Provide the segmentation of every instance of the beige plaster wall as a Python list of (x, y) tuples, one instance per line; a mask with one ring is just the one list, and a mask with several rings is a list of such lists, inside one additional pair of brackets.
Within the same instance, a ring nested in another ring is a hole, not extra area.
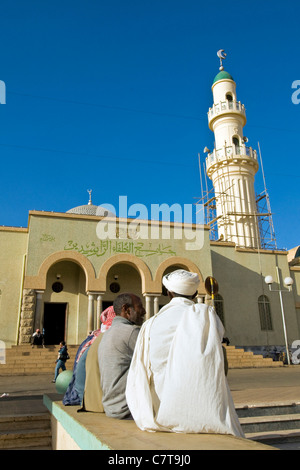
[(296, 339), (300, 339), (300, 258), (297, 258), (297, 260), (294, 265), (290, 266), (290, 272), (291, 276), (294, 281), (293, 288), (293, 293), (296, 309), (296, 313), (299, 331), (299, 337)]
[[(253, 250), (236, 249), (232, 244), (211, 243), (213, 274), (219, 284), (219, 292), (223, 297), (226, 334), (229, 338), (232, 344), (243, 346), (272, 345), (284, 345), (284, 339), (282, 319), (279, 296), (278, 292), (270, 292), (264, 281), (265, 276), (272, 275), (274, 281), (277, 279), (276, 268), (277, 265), (282, 279), (290, 275), (286, 252), (257, 252)], [(294, 299), (293, 294), (286, 291), (283, 296), (287, 332), (289, 344), (299, 337), (299, 326), (297, 322)], [(258, 299), (259, 295), (265, 295), (270, 299), (273, 325), (273, 330), (267, 332), (261, 330), (258, 306)], [(273, 283), (272, 289), (279, 289), (278, 282)]]
[[(289, 343), (300, 338), (300, 320), (299, 316), (300, 300), (300, 266), (289, 267), (286, 254), (251, 250), (236, 249), (233, 244), (210, 242), (207, 228), (203, 228), (203, 246), (198, 250), (186, 250), (185, 239), (175, 239), (174, 234), (178, 229), (177, 225), (172, 226), (170, 240), (128, 239), (101, 241), (97, 236), (96, 229), (99, 218), (61, 214), (33, 212), (30, 216), (29, 235), (25, 229), (0, 229), (0, 325), (2, 338), (8, 345), (16, 344), (18, 331), (24, 255), (28, 253), (23, 287), (33, 289), (44, 289), (43, 302), (64, 302), (68, 303), (67, 335), (66, 339), (69, 344), (79, 344), (86, 336), (88, 325), (88, 290), (103, 292), (102, 301), (113, 301), (118, 294), (110, 292), (109, 285), (116, 280), (120, 285), (120, 292), (131, 291), (142, 297), (145, 306), (144, 293), (158, 294), (160, 306), (169, 301), (161, 293), (161, 278), (165, 273), (182, 266), (197, 270), (202, 280), (211, 274), (217, 279), (224, 302), (225, 326), (227, 335), (233, 344), (249, 346), (260, 345), (283, 345), (284, 341), (280, 306), (278, 293), (270, 292), (264, 281), (265, 275), (270, 274), (276, 279), (276, 265), (280, 267), (281, 278), (291, 275), (295, 280), (292, 295), (286, 292), (283, 296)], [(273, 330), (268, 332), (261, 331), (257, 301), (261, 294), (267, 295), (271, 302)], [(51, 287), (59, 273), (65, 289), (60, 293), (54, 293)], [(94, 311), (94, 328), (97, 326), (95, 294)], [(203, 281), (199, 292), (204, 293)], [(273, 288), (278, 288), (275, 282)]]
[[(102, 240), (98, 238), (97, 225), (100, 219), (92, 216), (79, 216), (71, 214), (43, 213), (32, 211), (30, 215), (27, 267), (24, 283), (26, 288), (44, 290), (43, 302), (68, 302), (67, 327), (67, 343), (78, 344), (85, 338), (88, 326), (87, 322), (88, 302), (87, 292), (91, 291), (95, 294), (94, 309), (94, 328), (97, 328), (97, 292), (101, 293), (103, 302), (113, 302), (117, 295), (122, 292), (134, 292), (142, 298), (145, 306), (144, 295), (148, 293), (159, 295), (159, 306), (168, 302), (168, 298), (161, 295), (161, 280), (165, 272), (182, 267), (199, 272), (202, 282), (211, 272), (211, 264), (208, 233), (207, 227), (201, 227), (201, 249), (188, 250), (193, 227), (189, 227), (182, 238), (177, 238), (182, 234), (180, 226), (171, 223), (170, 228), (157, 224), (155, 233), (167, 238), (154, 239), (125, 237), (129, 232), (131, 221), (128, 221), (127, 232), (124, 231), (124, 221), (116, 225), (118, 239)], [(54, 293), (51, 287), (56, 278), (58, 272), (62, 280), (65, 289), (59, 293)], [(153, 234), (145, 221), (140, 228), (143, 237), (148, 233), (149, 237)], [(120, 293), (111, 293), (110, 284), (117, 280), (120, 285)], [(199, 289), (204, 294), (204, 281)]]
[(7, 348), (14, 344), (16, 344), (17, 340), (21, 298), (23, 275), (23, 269), (26, 260), (25, 257), (27, 250), (27, 243), (28, 235), (26, 229), (10, 228), (4, 227), (0, 229), (0, 321), (0, 339), (5, 342)]
[[(177, 239), (179, 228), (174, 223), (170, 229), (170, 238), (151, 239), (141, 238), (137, 239), (129, 238), (102, 240), (97, 237), (97, 226), (99, 219), (95, 217), (74, 216), (73, 214), (45, 214), (39, 213), (31, 213), (30, 220), (28, 251), (28, 258), (26, 274), (26, 287), (31, 288), (35, 285), (42, 288), (38, 278), (42, 279), (43, 263), (59, 252), (59, 258), (77, 258), (78, 263), (82, 265), (86, 272), (88, 283), (85, 290), (106, 291), (107, 287), (105, 282), (108, 269), (114, 264), (128, 260), (139, 269), (142, 276), (142, 292), (157, 292), (161, 287), (161, 275), (159, 268), (164, 263), (171, 259), (178, 264), (178, 258), (187, 260), (199, 269), (202, 279), (211, 274), (211, 267), (208, 229), (203, 226), (202, 230), (203, 242), (200, 250), (190, 250), (186, 249), (190, 241), (186, 238)], [(117, 236), (125, 236), (118, 227)], [(159, 227), (161, 236), (163, 228)], [(145, 222), (144, 228), (148, 226)], [(156, 281), (158, 270), (159, 275)]]

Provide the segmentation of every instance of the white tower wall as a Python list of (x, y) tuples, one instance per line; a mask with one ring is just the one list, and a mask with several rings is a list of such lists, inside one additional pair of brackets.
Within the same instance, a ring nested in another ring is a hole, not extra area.
[(231, 76), (226, 72), (221, 72), (216, 78), (212, 87), (214, 103), (208, 113), (209, 127), (214, 132), (215, 140), (215, 149), (207, 156), (206, 163), (208, 176), (212, 180), (215, 192), (216, 202), (216, 209), (218, 224), (218, 235), (221, 240), (235, 242), (238, 246), (253, 247), (260, 246), (258, 226), (256, 212), (256, 201), (254, 187), (254, 178), (258, 168), (256, 151), (246, 146), (243, 134), (243, 128), (246, 123), (246, 115), (244, 106), (236, 98), (236, 85)]

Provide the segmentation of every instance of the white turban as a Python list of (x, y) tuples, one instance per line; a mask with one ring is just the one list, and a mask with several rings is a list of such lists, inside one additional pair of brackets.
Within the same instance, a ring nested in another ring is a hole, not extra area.
[(190, 296), (196, 293), (199, 285), (200, 281), (198, 274), (189, 272), (183, 269), (179, 269), (168, 274), (164, 276), (162, 281), (164, 285), (168, 291), (183, 295)]

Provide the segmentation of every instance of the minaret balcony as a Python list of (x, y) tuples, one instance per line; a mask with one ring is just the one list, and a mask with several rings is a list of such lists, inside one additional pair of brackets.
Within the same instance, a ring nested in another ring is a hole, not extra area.
[(237, 114), (243, 117), (246, 124), (246, 113), (245, 106), (239, 101), (234, 101), (226, 100), (218, 103), (213, 104), (213, 106), (209, 109), (208, 114), (208, 118), (209, 126), (212, 130), (212, 121), (216, 119), (216, 118), (226, 114)]
[(206, 166), (207, 170), (210, 174), (221, 165), (232, 164), (247, 164), (258, 168), (257, 155), (257, 151), (245, 145), (238, 146), (234, 145), (230, 146), (225, 146), (219, 149), (214, 149), (213, 152), (209, 153), (206, 159)]

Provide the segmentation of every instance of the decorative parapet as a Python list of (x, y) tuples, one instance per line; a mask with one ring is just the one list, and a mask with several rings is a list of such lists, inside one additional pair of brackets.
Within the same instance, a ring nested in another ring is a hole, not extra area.
[(257, 152), (252, 147), (248, 147), (244, 145), (240, 146), (230, 145), (232, 146), (225, 146), (219, 149), (215, 149), (207, 156), (206, 160), (206, 164), (207, 172), (211, 174), (215, 167), (223, 163), (242, 163), (244, 162), (258, 167), (257, 156)]
[(213, 104), (213, 106), (209, 108), (208, 115), (208, 119), (210, 129), (211, 127), (211, 123), (215, 118), (220, 116), (223, 114), (233, 113), (238, 114), (242, 116), (246, 123), (246, 113), (245, 106), (239, 101), (232, 101), (227, 100), (217, 103)]

